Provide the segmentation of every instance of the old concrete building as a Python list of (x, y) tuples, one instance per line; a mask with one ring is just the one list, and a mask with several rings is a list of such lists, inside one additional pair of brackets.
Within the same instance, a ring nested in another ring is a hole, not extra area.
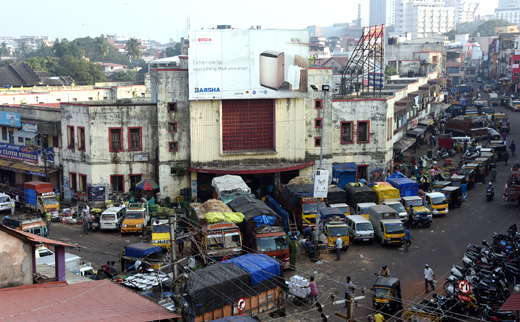
[(425, 76), (434, 71), (440, 75), (444, 68), (444, 58), (446, 50), (442, 41), (426, 43), (401, 43), (385, 46), (385, 56), (386, 64), (395, 68), (398, 75), (404, 76), (408, 77), (409, 72), (412, 71), (414, 76)]
[(62, 120), (61, 127), (63, 145), (61, 159), (64, 177), (63, 182), (65, 198), (70, 199), (73, 192), (87, 192), (87, 187), (104, 186), (107, 194), (112, 193), (116, 194), (132, 190), (135, 184), (143, 179), (158, 179), (157, 166), (157, 156), (159, 144), (156, 104), (144, 102), (108, 101), (104, 102), (67, 103), (62, 104), (61, 111)]

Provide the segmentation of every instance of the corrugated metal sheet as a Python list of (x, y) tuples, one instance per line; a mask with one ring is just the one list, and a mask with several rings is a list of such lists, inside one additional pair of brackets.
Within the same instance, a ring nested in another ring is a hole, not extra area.
[(520, 311), (520, 294), (511, 294), (509, 298), (506, 301), (500, 308), (500, 311)]
[(191, 158), (192, 162), (198, 164), (203, 163), (207, 164), (214, 161), (223, 161), (236, 162), (247, 159), (256, 159), (265, 161), (267, 159), (285, 160), (288, 162), (302, 162), (305, 158), (305, 130), (304, 99), (301, 98), (297, 99), (279, 99), (275, 100), (275, 147), (276, 151), (272, 154), (255, 154), (250, 152), (227, 154), (221, 154), (221, 101), (194, 101), (190, 102), (190, 112)]
[(153, 321), (178, 318), (178, 315), (165, 309), (133, 292), (108, 280), (100, 280), (70, 285), (59, 283), (45, 283), (37, 286), (8, 288), (0, 290), (0, 317), (5, 321), (126, 321)]
[(10, 228), (4, 225), (0, 225), (0, 230), (1, 230), (21, 239), (27, 240), (31, 242), (48, 244), (56, 246), (62, 246), (78, 248), (86, 248), (81, 246), (57, 241), (37, 235), (23, 231), (15, 229)]

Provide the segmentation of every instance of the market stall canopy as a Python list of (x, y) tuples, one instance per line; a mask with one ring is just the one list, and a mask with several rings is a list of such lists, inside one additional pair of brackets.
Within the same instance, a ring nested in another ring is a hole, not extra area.
[(416, 139), (411, 137), (403, 137), (394, 144), (393, 149), (398, 151), (403, 152), (409, 148), (410, 146), (416, 142)]
[(141, 190), (154, 190), (159, 188), (159, 186), (154, 180), (146, 179), (145, 180), (139, 181), (135, 186), (136, 189)]
[(432, 124), (433, 122), (433, 120), (431, 119), (423, 119), (418, 122), (419, 125), (426, 127)]
[(407, 136), (416, 138), (418, 137), (426, 131), (426, 127), (418, 127), (414, 129), (407, 132)]

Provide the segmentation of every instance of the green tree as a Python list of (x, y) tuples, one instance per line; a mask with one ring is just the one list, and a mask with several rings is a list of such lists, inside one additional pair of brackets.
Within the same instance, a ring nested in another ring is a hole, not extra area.
[(32, 58), (33, 57), (54, 57), (55, 55), (55, 53), (53, 47), (48, 46), (46, 43), (42, 43), (39, 49), (35, 51), (31, 52), (29, 56)]
[(130, 38), (127, 42), (125, 46), (125, 50), (127, 51), (127, 56), (134, 65), (135, 70), (137, 76), (137, 62), (141, 57), (141, 51), (139, 47), (140, 45), (139, 41), (135, 38)]
[(136, 78), (135, 71), (133, 70), (128, 70), (126, 71), (120, 71), (114, 74), (111, 78), (114, 81), (129, 81), (127, 82), (134, 81)]
[(12, 64), (15, 64), (16, 62), (15, 60), (7, 59), (8, 60), (4, 60), (0, 62), (0, 67), (3, 67), (8, 66)]
[(11, 48), (8, 48), (6, 43), (4, 42), (3, 41), (0, 45), (0, 55), (9, 55), (11, 54), (10, 49)]
[(20, 45), (19, 51), (20, 51), (21, 58), (25, 58), (28, 57), (31, 51), (31, 48), (24, 42), (23, 41)]
[(107, 54), (109, 53), (110, 47), (108, 43), (106, 41), (103, 35), (100, 36), (95, 38), (94, 45), (95, 51), (98, 58), (101, 57), (103, 63), (104, 63), (104, 59)]
[(484, 37), (489, 36), (494, 36), (494, 28), (496, 27), (500, 27), (512, 25), (506, 20), (502, 19), (493, 19), (485, 22), (478, 26), (477, 30), (471, 35), (473, 36), (477, 36), (477, 33), (480, 33), (480, 36)]
[(455, 35), (457, 34), (457, 31), (453, 29), (448, 32), (443, 34), (443, 35), (448, 36), (448, 39), (452, 41), (455, 39)]
[(79, 45), (77, 41), (70, 42), (68, 39), (64, 38), (60, 41), (56, 40), (54, 43), (53, 48), (56, 54), (56, 56), (61, 58), (66, 56), (68, 55), (72, 56), (76, 58), (81, 58), (85, 56), (85, 51), (83, 47)]
[(174, 47), (167, 47), (166, 49), (166, 53), (167, 57), (171, 57), (181, 55), (181, 48), (182, 44), (179, 42), (175, 44)]

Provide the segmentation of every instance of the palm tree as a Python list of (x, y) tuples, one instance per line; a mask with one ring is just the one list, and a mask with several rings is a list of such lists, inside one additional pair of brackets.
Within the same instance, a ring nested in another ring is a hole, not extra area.
[(127, 42), (125, 46), (125, 50), (127, 51), (127, 57), (131, 60), (134, 65), (135, 71), (137, 76), (137, 69), (136, 71), (137, 63), (137, 59), (138, 61), (141, 57), (141, 51), (139, 47), (140, 45), (139, 41), (135, 38), (130, 38)]
[(0, 45), (0, 55), (8, 55), (12, 54), (10, 53), (10, 49), (8, 48), (6, 43), (4, 42), (3, 41)]
[(20, 45), (20, 48), (19, 48), (22, 58), (26, 58), (30, 52), (31, 50), (29, 46), (24, 42), (23, 41)]
[(109, 49), (110, 49), (109, 45), (105, 40), (104, 36), (102, 35), (100, 36), (95, 38), (94, 47), (95, 52), (98, 57), (102, 57), (102, 61), (104, 65), (104, 60), (105, 56), (109, 53)]

